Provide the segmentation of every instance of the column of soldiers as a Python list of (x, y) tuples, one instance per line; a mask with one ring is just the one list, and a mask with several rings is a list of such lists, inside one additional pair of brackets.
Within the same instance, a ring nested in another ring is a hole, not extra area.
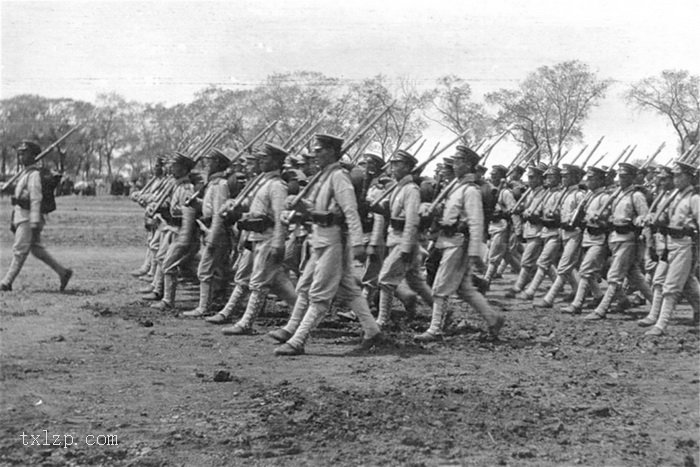
[[(146, 298), (157, 300), (159, 309), (174, 310), (178, 269), (199, 248), (199, 306), (183, 315), (203, 319), (212, 324), (229, 324), (221, 332), (233, 336), (250, 335), (271, 291), (292, 310), (287, 325), (268, 333), (278, 344), (276, 355), (302, 355), (311, 332), (328, 313), (334, 300), (350, 308), (345, 316), (359, 321), (363, 329), (362, 351), (383, 342), (392, 321), (392, 299), (398, 296), (409, 318), (415, 314), (418, 300), (432, 309), (428, 330), (415, 336), (417, 342), (440, 340), (449, 322), (448, 300), (456, 297), (466, 302), (485, 319), (490, 336), (497, 337), (505, 321), (502, 314), (494, 310), (483, 294), (510, 268), (518, 276), (506, 297), (530, 300), (543, 293), (534, 305), (551, 309), (565, 292), (565, 313), (581, 314), (589, 295), (594, 309), (582, 318), (588, 321), (602, 320), (635, 291), (649, 304), (648, 315), (638, 323), (652, 328), (646, 334), (664, 334), (676, 304), (684, 296), (690, 303), (696, 323), (700, 317), (700, 288), (697, 261), (700, 196), (697, 192), (697, 168), (686, 159), (640, 175), (640, 167), (624, 162), (613, 168), (535, 163), (492, 166), (489, 184), (479, 154), (465, 146), (457, 146), (451, 157), (444, 159), (436, 179), (422, 178), (415, 155), (399, 149), (385, 161), (384, 155), (365, 151), (343, 161), (344, 139), (317, 133), (310, 153), (297, 155), (269, 141), (235, 169), (225, 152), (213, 148), (206, 157), (208, 179), (201, 200), (190, 204), (195, 190), (187, 176), (197, 162), (178, 152), (166, 164), (171, 176), (160, 175), (135, 197), (147, 206), (169, 179), (174, 180), (170, 196), (148, 224), (149, 240), (146, 261), (134, 274), (153, 276)], [(232, 275), (234, 286), (225, 305), (216, 313), (211, 303), (225, 291)], [(354, 275), (353, 261), (362, 263), (362, 274)], [(198, 228), (202, 233), (201, 245), (195, 238)], [(519, 179), (526, 172), (528, 189)]]

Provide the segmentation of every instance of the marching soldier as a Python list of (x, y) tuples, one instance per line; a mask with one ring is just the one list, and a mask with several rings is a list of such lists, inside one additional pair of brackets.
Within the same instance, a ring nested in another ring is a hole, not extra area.
[(162, 261), (163, 293), (161, 301), (151, 306), (164, 311), (174, 310), (178, 276), (178, 267), (185, 262), (188, 258), (195, 239), (195, 218), (196, 212), (194, 208), (185, 206), (185, 202), (194, 194), (194, 188), (189, 175), (196, 162), (186, 155), (176, 151), (173, 156), (171, 163), (172, 174), (175, 179), (175, 186), (170, 196), (169, 217), (165, 220), (167, 224), (166, 229), (173, 233), (172, 240)]
[(547, 192), (537, 209), (533, 209), (531, 216), (538, 218), (541, 224), (540, 237), (542, 244), (542, 249), (536, 261), (536, 271), (527, 288), (517, 295), (518, 299), (532, 300), (545, 277), (559, 258), (561, 247), (561, 240), (559, 234), (559, 222), (558, 213), (559, 203), (565, 191), (560, 187), (561, 171), (557, 166), (550, 166), (545, 173)]
[[(364, 270), (361, 278), (363, 293), (369, 304), (373, 302), (373, 293), (377, 290), (379, 274), (386, 254), (386, 245), (385, 241), (386, 223), (385, 217), (381, 213), (372, 212), (360, 213), (364, 216), (361, 220), (367, 248), (367, 258), (364, 265)], [(364, 183), (367, 188), (362, 191), (367, 203), (372, 204), (386, 188), (380, 180), (384, 161), (378, 153), (366, 152), (358, 164), (365, 170), (365, 178)]]
[(668, 267), (662, 290), (663, 296), (659, 314), (655, 324), (645, 335), (652, 336), (658, 336), (664, 334), (673, 311), (683, 289), (687, 288), (691, 298), (690, 302), (696, 318), (700, 311), (700, 285), (696, 277), (692, 273), (693, 263), (696, 259), (693, 251), (694, 245), (698, 240), (698, 232), (700, 224), (700, 196), (695, 192), (692, 182), (696, 173), (696, 168), (689, 164), (678, 161), (673, 168), (675, 192), (671, 197), (668, 207), (668, 225), (660, 227), (660, 232), (665, 235), (666, 248), (668, 252)]
[(565, 189), (554, 211), (560, 213), (557, 220), (560, 228), (561, 254), (557, 267), (557, 277), (546, 295), (538, 305), (547, 308), (551, 308), (558, 293), (567, 282), (572, 285), (572, 290), (576, 293), (578, 280), (573, 275), (578, 262), (582, 236), (580, 227), (573, 223), (573, 217), (577, 208), (584, 198), (586, 193), (578, 186), (581, 178), (581, 170), (576, 166), (568, 164), (563, 164), (562, 175)]
[[(601, 223), (599, 214), (608, 202), (610, 195), (606, 186), (606, 171), (596, 167), (589, 167), (587, 171), (586, 184), (589, 191), (587, 196), (576, 209), (584, 213), (581, 221), (575, 218), (570, 219), (569, 226), (577, 226), (580, 221), (583, 232), (581, 244), (584, 254), (580, 264), (579, 273), (580, 277), (573, 302), (563, 310), (564, 313), (579, 314), (583, 306), (583, 302), (588, 292), (597, 290), (597, 279), (603, 269), (606, 256), (607, 227)], [(576, 212), (571, 216), (577, 216)]]
[(542, 227), (540, 218), (535, 214), (547, 192), (543, 185), (543, 174), (547, 167), (543, 163), (536, 166), (528, 166), (528, 181), (529, 189), (527, 193), (522, 196), (526, 197), (519, 202), (522, 208), (513, 214), (521, 216), (524, 222), (523, 229), (523, 238), (526, 244), (522, 255), (519, 274), (515, 284), (506, 294), (506, 298), (514, 298), (533, 277), (537, 259), (542, 251), (543, 242), (540, 234)]
[(474, 151), (464, 146), (457, 146), (454, 161), (455, 174), (460, 180), (447, 196), (440, 222), (440, 232), (435, 246), (443, 252), (433, 284), (433, 302), (431, 323), (427, 331), (414, 337), (417, 342), (431, 342), (441, 338), (447, 315), (447, 298), (456, 293), (486, 319), (491, 336), (497, 336), (504, 323), (504, 318), (493, 311), (483, 296), (474, 286), (471, 273), (472, 265), (480, 260), (484, 222), (480, 188), (475, 182), (474, 173), (479, 157)]
[(349, 307), (355, 312), (364, 331), (364, 339), (359, 349), (368, 349), (382, 340), (383, 336), (369, 310), (368, 304), (362, 295), (357, 279), (353, 275), (352, 258), (363, 260), (365, 255), (360, 221), (353, 186), (348, 176), (338, 163), (341, 154), (343, 139), (333, 136), (317, 134), (313, 150), (321, 169), (320, 178), (310, 194), (308, 204), (301, 206), (292, 206), (292, 208), (308, 209), (313, 223), (310, 239), (311, 255), (297, 284), (297, 300), (287, 326), (270, 333), (272, 337), (285, 343), (275, 350), (275, 354), (283, 356), (302, 354), (310, 333), (320, 322), (328, 312), (332, 300), (336, 297), (349, 303)]
[(20, 160), (24, 168), (24, 173), (17, 181), (12, 199), (13, 208), (12, 212), (11, 229), (14, 234), (13, 255), (9, 269), (0, 283), (0, 291), (11, 291), (13, 283), (30, 253), (53, 269), (59, 277), (60, 282), (59, 291), (64, 291), (73, 273), (71, 269), (64, 267), (53, 258), (41, 243), (41, 232), (45, 224), (45, 216), (41, 208), (43, 198), (41, 176), (37, 163), (36, 158), (41, 152), (41, 148), (35, 141), (23, 140), (17, 149)]
[[(490, 237), (490, 247), (488, 253), (488, 267), (484, 279), (489, 284), (496, 273), (501, 262), (505, 260), (509, 264), (516, 270), (520, 268), (520, 262), (516, 252), (509, 249), (510, 235), (514, 228), (509, 214), (514, 208), (516, 201), (512, 190), (508, 185), (505, 178), (507, 171), (507, 167), (500, 165), (494, 165), (491, 170), (492, 184), (498, 187), (495, 210), (489, 223), (488, 233)], [(519, 218), (512, 220), (515, 221), (519, 220)]]
[(250, 255), (253, 259), (252, 268), (249, 283), (250, 294), (244, 314), (235, 324), (222, 330), (224, 335), (249, 335), (254, 333), (253, 322), (265, 305), (268, 293), (271, 291), (287, 303), (290, 307), (294, 306), (296, 299), (294, 288), (283, 266), (285, 248), (286, 226), (281, 221), (280, 217), (287, 195), (287, 186), (281, 177), (281, 170), (284, 160), (288, 153), (285, 149), (270, 143), (265, 143), (263, 150), (257, 153), (260, 160), (260, 166), (264, 175), (253, 187), (249, 196), (251, 200), (249, 209), (238, 222), (239, 228), (249, 232), (248, 240), (251, 244)]
[[(129, 273), (135, 277), (140, 277), (148, 275), (153, 276), (152, 271), (155, 271), (155, 262), (154, 257), (157, 250), (157, 239), (155, 245), (151, 246), (157, 231), (157, 222), (149, 215), (145, 213), (145, 225), (147, 232), (147, 252), (142, 266), (135, 270)], [(148, 186), (141, 190), (132, 192), (130, 198), (145, 207), (154, 192), (160, 189), (165, 178), (164, 163), (164, 156), (157, 156), (155, 161), (154, 168), (153, 180)]]
[[(608, 246), (611, 252), (611, 263), (607, 276), (608, 287), (601, 301), (595, 310), (583, 318), (587, 320), (597, 320), (604, 319), (613, 300), (621, 291), (621, 286), (624, 279), (628, 278), (631, 285), (641, 291), (645, 298), (651, 302), (652, 294), (641, 273), (637, 259), (637, 247), (638, 235), (637, 230), (641, 229), (643, 221), (648, 211), (648, 206), (644, 194), (637, 190), (633, 184), (637, 171), (637, 167), (627, 163), (621, 163), (618, 170), (619, 178), (619, 187), (613, 195), (610, 204), (610, 213), (609, 222), (612, 228), (608, 241)], [(607, 213), (600, 213), (604, 217)]]
[(226, 171), (230, 164), (230, 158), (219, 149), (214, 148), (205, 156), (204, 160), (208, 174), (206, 189), (201, 204), (202, 222), (206, 229), (197, 273), (199, 281), (199, 303), (195, 309), (182, 313), (187, 317), (199, 317), (210, 314), (209, 310), (212, 298), (214, 281), (220, 286), (223, 280), (225, 263), (230, 251), (230, 243), (224, 222), (218, 212), (229, 197), (229, 186)]
[[(381, 266), (379, 275), (380, 297), (377, 323), (380, 328), (385, 328), (389, 321), (393, 295), (401, 282), (405, 279), (409, 288), (417, 293), (431, 307), (433, 302), (430, 289), (420, 271), (421, 263), (420, 249), (418, 241), (420, 193), (411, 173), (418, 161), (409, 153), (400, 149), (390, 160), (392, 174), (398, 185), (388, 201), (388, 211), (390, 215), (390, 223), (387, 239), (388, 256)], [(415, 312), (409, 309), (408, 313)]]

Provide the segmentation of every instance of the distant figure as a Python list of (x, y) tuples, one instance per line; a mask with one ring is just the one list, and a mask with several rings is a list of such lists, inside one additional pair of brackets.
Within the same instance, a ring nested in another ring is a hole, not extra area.
[(9, 269), (0, 283), (0, 291), (11, 291), (13, 282), (19, 273), (30, 252), (50, 267), (58, 274), (60, 281), (59, 291), (64, 291), (73, 273), (71, 269), (63, 267), (51, 256), (41, 243), (40, 235), (45, 223), (45, 217), (42, 211), (42, 183), (39, 169), (36, 164), (36, 156), (42, 152), (39, 145), (32, 141), (23, 141), (17, 149), (19, 156), (24, 167), (24, 172), (17, 182), (12, 200), (13, 206), (11, 228), (14, 234), (13, 255), (12, 261)]

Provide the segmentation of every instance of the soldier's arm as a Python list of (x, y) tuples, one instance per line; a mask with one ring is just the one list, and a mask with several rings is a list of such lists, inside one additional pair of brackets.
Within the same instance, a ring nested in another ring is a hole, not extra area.
[(347, 175), (339, 170), (333, 173), (330, 179), (335, 199), (343, 214), (350, 234), (351, 246), (363, 246), (362, 234), (362, 230), (353, 187)]
[(632, 201), (634, 205), (636, 216), (633, 220), (634, 225), (641, 226), (643, 225), (643, 222), (649, 210), (645, 195), (639, 191), (635, 191), (632, 197)]
[(419, 214), (420, 200), (420, 195), (418, 187), (414, 185), (407, 186), (404, 202), (405, 221), (401, 244), (401, 252), (408, 253), (412, 251), (418, 241)]
[(34, 170), (29, 173), (27, 181), (27, 187), (30, 199), (30, 211), (29, 220), (31, 225), (38, 225), (41, 221), (41, 203), (43, 197), (41, 183), (41, 176), (38, 170)]
[(271, 183), (270, 192), (270, 199), (273, 215), (274, 225), (273, 236), (271, 244), (272, 248), (284, 248), (286, 233), (287, 230), (285, 225), (281, 221), (281, 214), (284, 209), (285, 201), (287, 197), (287, 185), (280, 179)]
[(481, 193), (479, 189), (470, 185), (464, 192), (464, 206), (467, 216), (467, 221), (469, 229), (469, 239), (467, 252), (469, 256), (480, 256), (483, 233), (484, 217), (482, 204)]
[(229, 197), (229, 189), (228, 182), (224, 179), (220, 179), (212, 188), (211, 198), (212, 212), (212, 216), (219, 211)]

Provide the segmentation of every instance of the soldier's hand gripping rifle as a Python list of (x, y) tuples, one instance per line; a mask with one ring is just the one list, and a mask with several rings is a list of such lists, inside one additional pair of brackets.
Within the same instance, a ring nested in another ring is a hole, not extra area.
[[(67, 132), (57, 140), (46, 148), (39, 154), (35, 158), (35, 163), (38, 162), (46, 156), (63, 141), (82, 126), (82, 124), (78, 124)], [(4, 192), (8, 191), (21, 176), (26, 172), (26, 168), (24, 168), (12, 177), (0, 188), (0, 192)]]

